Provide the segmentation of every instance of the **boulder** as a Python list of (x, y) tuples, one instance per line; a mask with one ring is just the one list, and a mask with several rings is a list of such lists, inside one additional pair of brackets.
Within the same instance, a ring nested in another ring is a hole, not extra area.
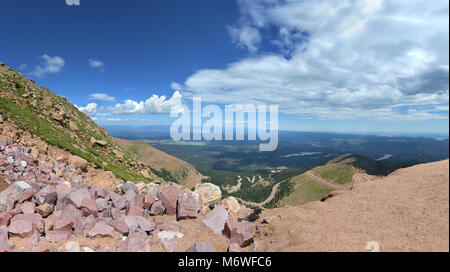
[(102, 188), (111, 192), (115, 192), (116, 190), (116, 182), (117, 178), (116, 177), (112, 171), (99, 171), (98, 175), (93, 176), (90, 182), (88, 183), (92, 186), (96, 186), (94, 187)]
[(35, 189), (31, 188), (32, 189), (28, 189), (25, 191), (20, 195), (19, 194), (18, 201), (19, 203), (23, 203), (23, 202), (32, 198), (37, 192)]
[(227, 211), (221, 206), (217, 206), (209, 213), (201, 223), (204, 226), (208, 228), (212, 231), (217, 234), (221, 234), (223, 232), (225, 225), (226, 221), (227, 221), (229, 216)]
[(35, 211), (35, 204), (31, 202), (27, 202), (22, 204), (21, 203), (20, 208), (24, 214), (33, 214)]
[(44, 228), (44, 222), (42, 218), (39, 214), (19, 214), (10, 219), (10, 224), (8, 230), (11, 235), (16, 235), (22, 238), (27, 238), (31, 237), (35, 233), (39, 234), (43, 232)]
[(62, 231), (67, 232), (71, 234), (73, 230), (72, 229), (74, 223), (71, 219), (67, 218), (63, 218), (65, 219), (56, 220), (53, 225), (53, 230), (56, 231)]
[(222, 206), (230, 213), (236, 215), (238, 214), (241, 208), (241, 206), (235, 197), (229, 196), (231, 197), (225, 198), (227, 199), (222, 200), (221, 205)]
[(132, 191), (136, 193), (137, 193), (137, 188), (135, 184), (131, 182), (127, 182), (125, 183), (120, 185), (119, 187), (122, 193), (124, 194), (128, 193), (126, 192), (132, 190)]
[(49, 185), (47, 186), (46, 186), (35, 194), (34, 197), (38, 205), (41, 205), (45, 203), (52, 204), (54, 204), (58, 198), (56, 190), (57, 189), (53, 186)]
[(114, 235), (114, 228), (110, 226), (105, 223), (100, 221), (101, 222), (96, 223), (94, 227), (90, 230), (88, 235), (89, 235), (90, 238), (107, 237), (113, 237)]
[(143, 208), (141, 208), (137, 206), (130, 206), (127, 213), (127, 216), (143, 216), (143, 212), (144, 212)]
[(253, 241), (253, 240), (255, 233), (255, 227), (250, 222), (246, 221), (243, 221), (239, 222), (234, 222), (231, 227), (232, 229), (231, 233), (232, 233), (229, 243), (235, 243), (239, 244), (240, 247), (245, 247), (250, 245)]
[(150, 240), (146, 233), (142, 231), (138, 231), (136, 232), (131, 232), (118, 248), (119, 253), (120, 252), (149, 252), (151, 251), (151, 247)]
[(124, 216), (122, 218), (125, 223), (128, 227), (130, 231), (134, 231), (139, 229), (142, 231), (146, 232), (150, 232), (155, 231), (156, 227), (155, 223), (151, 222), (145, 218), (141, 216)]
[(154, 197), (155, 198), (157, 198), (157, 195), (160, 189), (160, 185), (153, 183), (151, 183), (147, 185), (147, 194), (148, 194)]
[(177, 209), (177, 220), (181, 220), (190, 218), (192, 219), (197, 217), (203, 205), (203, 201), (202, 198), (198, 192), (189, 192), (187, 193), (183, 193), (178, 196)]
[(75, 167), (75, 168), (79, 168), (83, 170), (85, 170), (88, 164), (88, 161), (78, 156), (74, 155), (69, 157), (68, 162), (69, 165)]
[(27, 190), (32, 188), (29, 184), (23, 181), (19, 181), (15, 182), (15, 184), (17, 187), (18, 192), (21, 194)]
[(115, 219), (110, 222), (109, 225), (113, 227), (115, 230), (123, 235), (127, 235), (129, 233), (129, 229), (127, 224), (121, 219)]
[(84, 200), (91, 200), (91, 195), (88, 189), (79, 189), (79, 190), (69, 193), (66, 197), (66, 203), (74, 205), (76, 208), (80, 208)]
[(159, 201), (154, 202), (151, 207), (149, 213), (150, 211), (150, 215), (156, 216), (159, 215), (163, 215), (165, 211), (165, 209), (164, 205), (163, 205), (161, 200), (157, 200)]
[(199, 242), (197, 243), (196, 243), (188, 249), (187, 248), (186, 252), (216, 252), (216, 251), (213, 245), (209, 242)]
[(44, 218), (48, 217), (53, 211), (53, 206), (47, 203), (43, 203), (45, 204), (39, 206), (36, 208), (36, 212), (42, 216)]
[(180, 186), (173, 184), (169, 184), (167, 185), (162, 187), (158, 193), (158, 197), (162, 202), (165, 208), (165, 213), (168, 215), (175, 215), (176, 213), (176, 209), (178, 196), (182, 194), (183, 192), (180, 187)]
[(93, 214), (91, 215), (97, 216), (97, 212), (98, 212), (97, 208), (97, 204), (95, 200), (91, 199), (84, 199), (80, 207), (81, 213), (82, 211), (83, 216), (87, 216)]
[(53, 242), (62, 242), (70, 239), (71, 235), (72, 234), (66, 231), (47, 231), (45, 236), (48, 241)]
[(108, 201), (104, 198), (98, 198), (94, 201), (96, 202), (97, 209), (100, 213), (101, 212), (107, 209), (108, 205)]
[(153, 203), (156, 202), (156, 198), (150, 194), (146, 194), (144, 197), (144, 208), (146, 209), (150, 209)]
[(241, 248), (239, 244), (235, 243), (231, 243), (229, 246), (228, 250), (226, 251), (231, 252), (241, 252)]
[(202, 197), (204, 204), (208, 206), (212, 204), (219, 204), (222, 197), (222, 194), (219, 186), (209, 183), (203, 183), (201, 184), (197, 184), (195, 187), (195, 192), (198, 192)]

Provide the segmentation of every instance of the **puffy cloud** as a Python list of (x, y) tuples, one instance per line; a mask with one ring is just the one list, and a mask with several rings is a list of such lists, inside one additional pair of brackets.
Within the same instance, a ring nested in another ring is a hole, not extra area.
[(44, 78), (47, 74), (56, 73), (60, 72), (65, 65), (65, 62), (63, 58), (57, 56), (53, 57), (51, 57), (45, 54), (41, 57), (43, 61), (42, 61), (41, 65), (36, 66), (35, 68), (30, 74), (35, 76), (39, 78)]
[(104, 67), (104, 63), (102, 61), (94, 59), (89, 59), (88, 62), (90, 67), (95, 68), (100, 68)]
[(88, 104), (84, 107), (80, 107), (76, 105), (74, 106), (78, 108), (78, 110), (87, 114), (94, 114), (96, 113), (98, 108), (97, 109), (97, 104), (95, 103), (90, 103)]
[(233, 42), (242, 48), (247, 48), (250, 53), (254, 53), (258, 50), (258, 46), (261, 41), (261, 37), (258, 29), (251, 27), (246, 26), (242, 27), (229, 27), (229, 31), (230, 35), (232, 38)]
[(155, 113), (159, 114), (164, 113), (170, 113), (172, 108), (176, 110), (181, 110), (185, 108), (182, 104), (182, 96), (179, 91), (175, 91), (171, 98), (167, 99), (167, 96), (162, 96), (154, 95), (146, 100), (138, 102), (133, 100), (127, 100), (121, 104), (117, 104), (113, 106), (108, 107), (105, 109), (113, 114), (150, 114)]
[(110, 96), (104, 93), (94, 93), (89, 95), (89, 99), (93, 100), (106, 101), (110, 101), (108, 102), (115, 101), (115, 97)]
[[(418, 120), (449, 117), (429, 110), (410, 110), (402, 112), (395, 109), (402, 107), (425, 105), (441, 105), (449, 99), (448, 50), (449, 46), (448, 3), (444, 1), (407, 1), (345, 0), (341, 1), (327, 0), (308, 1), (240, 0), (241, 18), (232, 32), (233, 41), (256, 52), (258, 43), (265, 41), (276, 45), (280, 51), (248, 57), (230, 65), (224, 69), (207, 69), (198, 71), (186, 80), (184, 91), (189, 95), (200, 96), (204, 102), (231, 103), (278, 104), (281, 112), (303, 116), (330, 119), (340, 119), (365, 118)], [(242, 28), (256, 30), (261, 39), (241, 39)], [(277, 29), (275, 36), (266, 37), (260, 33), (267, 33), (269, 29)]]

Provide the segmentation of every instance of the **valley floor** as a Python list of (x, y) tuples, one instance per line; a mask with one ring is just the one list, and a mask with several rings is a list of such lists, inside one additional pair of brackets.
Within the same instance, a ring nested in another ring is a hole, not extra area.
[(373, 182), (357, 184), (353, 190), (343, 192), (323, 202), (314, 202), (302, 206), (288, 207), (263, 211), (261, 218), (271, 219), (269, 224), (262, 224), (258, 226), (258, 236), (255, 240), (259, 248), (265, 248), (269, 247), (276, 251), (366, 251), (370, 249), (369, 245), (379, 245), (380, 251), (449, 251), (449, 160), (420, 165), (398, 170), (386, 177), (377, 179)]

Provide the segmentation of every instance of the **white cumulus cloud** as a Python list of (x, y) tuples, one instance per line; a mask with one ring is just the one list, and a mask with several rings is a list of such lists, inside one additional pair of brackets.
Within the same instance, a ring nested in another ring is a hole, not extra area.
[(95, 68), (100, 68), (104, 67), (104, 62), (99, 60), (93, 59), (89, 59), (88, 62), (90, 67)]
[(76, 105), (74, 106), (78, 108), (78, 110), (87, 114), (94, 114), (96, 113), (98, 108), (96, 107), (98, 107), (96, 103), (90, 103), (88, 104), (84, 107), (80, 107)]
[(108, 101), (110, 102), (115, 101), (115, 97), (110, 96), (105, 93), (93, 93), (89, 95), (89, 99), (94, 100), (104, 101)]
[(42, 59), (42, 63), (34, 68), (34, 69), (30, 74), (35, 76), (39, 78), (43, 78), (44, 77), (48, 74), (56, 73), (60, 72), (65, 65), (65, 62), (63, 58), (57, 56), (53, 57), (51, 57), (45, 54), (41, 57)]
[(121, 104), (120, 103), (113, 106), (108, 107), (105, 109), (113, 114), (146, 114), (159, 113), (157, 114), (166, 113), (170, 113), (172, 108), (176, 110), (181, 110), (185, 108), (182, 104), (182, 96), (179, 91), (175, 91), (171, 98), (168, 99), (166, 96), (162, 96), (154, 95), (146, 100), (137, 102), (133, 100), (127, 100)]
[[(242, 17), (230, 31), (235, 42), (253, 52), (261, 52), (228, 65), (225, 69), (206, 69), (197, 71), (185, 81), (183, 91), (189, 96), (200, 96), (204, 102), (225, 103), (278, 104), (281, 112), (303, 116), (330, 119), (343, 119), (362, 118), (420, 120), (449, 117), (437, 112), (418, 110), (400, 111), (399, 108), (423, 105), (441, 105), (449, 100), (449, 23), (449, 5), (447, 1), (436, 1), (414, 0), (410, 1), (346, 0), (339, 1), (331, 0), (300, 1), (295, 0), (238, 0)], [(276, 45), (279, 51), (263, 52), (257, 46), (264, 42)]]

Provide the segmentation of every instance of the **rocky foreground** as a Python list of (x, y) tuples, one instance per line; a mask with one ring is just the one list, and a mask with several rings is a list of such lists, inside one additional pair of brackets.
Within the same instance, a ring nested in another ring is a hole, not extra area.
[(116, 190), (113, 191), (84, 182), (87, 162), (73, 155), (67, 159), (47, 157), (43, 159), (36, 155), (33, 150), (7, 140), (0, 140), (0, 173), (7, 188), (0, 193), (0, 252), (19, 251), (45, 252), (54, 251), (86, 252), (99, 251), (141, 252), (176, 251), (207, 252), (218, 251), (251, 251), (256, 231), (253, 224), (242, 219), (251, 212), (243, 208), (232, 198), (221, 201), (220, 189), (211, 184), (202, 184), (197, 186), (194, 192), (172, 183), (161, 186), (157, 184), (131, 183), (117, 184)]

